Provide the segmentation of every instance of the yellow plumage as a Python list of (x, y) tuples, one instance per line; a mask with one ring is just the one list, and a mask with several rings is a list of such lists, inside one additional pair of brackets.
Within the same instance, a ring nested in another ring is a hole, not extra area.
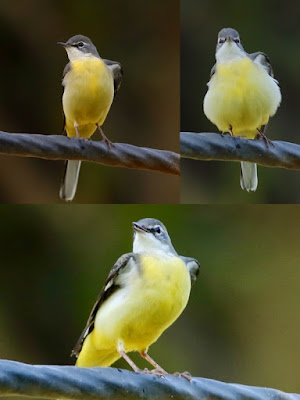
[(122, 287), (112, 294), (100, 307), (96, 315), (94, 328), (85, 340), (77, 361), (76, 365), (80, 367), (102, 366), (109, 366), (120, 357), (117, 348), (119, 341), (123, 344), (126, 352), (133, 351), (143, 351), (156, 341), (166, 328), (174, 322), (184, 309), (188, 301), (191, 287), (191, 279), (185, 263), (177, 256), (150, 255), (145, 253), (140, 255), (139, 265), (129, 269), (122, 274)]
[(76, 137), (76, 131), (73, 124), (77, 123), (78, 127), (79, 136), (85, 138), (89, 138), (95, 131), (97, 127), (96, 124), (101, 126), (104, 122), (112, 103), (114, 96), (114, 80), (111, 72), (103, 60), (97, 57), (82, 57), (71, 62), (71, 69), (65, 76), (63, 83), (65, 87), (63, 98), (63, 107), (66, 120), (66, 127), (67, 135), (71, 137)]
[(227, 132), (232, 126), (232, 133), (235, 135), (243, 135), (250, 139), (254, 138), (258, 133), (257, 129), (268, 123), (269, 117), (274, 115), (280, 102), (281, 98), (280, 90), (275, 80), (269, 75), (265, 69), (255, 63), (248, 57), (242, 57), (229, 62), (217, 63), (216, 70), (209, 83), (209, 89), (204, 100), (204, 111), (209, 120), (215, 124), (221, 132)]

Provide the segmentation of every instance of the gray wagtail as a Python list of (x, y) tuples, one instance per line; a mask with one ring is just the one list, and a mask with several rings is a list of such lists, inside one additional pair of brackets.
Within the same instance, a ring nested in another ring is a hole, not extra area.
[[(145, 218), (133, 224), (134, 235), (133, 242), (133, 251), (121, 256), (112, 268), (87, 321), (86, 325), (72, 353), (77, 356), (76, 367), (108, 367), (122, 356), (135, 372), (143, 372), (163, 376), (167, 373), (148, 354), (148, 349), (160, 336), (179, 316), (186, 306), (190, 295), (191, 285), (196, 279), (199, 271), (199, 264), (195, 259), (178, 255), (172, 244), (166, 228), (160, 221), (152, 218)], [(140, 370), (128, 355), (131, 351), (136, 351), (153, 366), (154, 370)], [(178, 374), (190, 380), (190, 375), (186, 373)]]
[[(77, 35), (70, 38), (66, 43), (57, 42), (65, 48), (68, 55), (69, 61), (64, 70), (63, 77), (63, 81), (64, 91), (62, 100), (65, 119), (65, 129), (68, 137), (86, 138), (89, 139), (98, 127), (104, 141), (105, 141), (110, 148), (112, 144), (107, 138), (102, 131), (101, 127), (104, 122), (112, 104), (115, 94), (120, 86), (122, 78), (122, 68), (120, 63), (103, 59), (99, 55), (97, 49), (88, 37), (81, 35)], [(60, 190), (60, 197), (70, 202), (74, 198), (76, 191), (81, 162), (76, 160), (68, 160), (66, 164), (64, 177)]]
[[(249, 139), (260, 137), (266, 139), (264, 131), (270, 117), (274, 115), (281, 101), (281, 95), (278, 83), (274, 78), (270, 62), (266, 54), (262, 52), (247, 54), (243, 48), (238, 32), (230, 28), (224, 28), (219, 32), (216, 50), (216, 63), (211, 72), (211, 76), (208, 86), (208, 90), (204, 99), (204, 112), (208, 119), (217, 126), (221, 132), (228, 132), (233, 135), (240, 135)], [(241, 161), (241, 171), (240, 182), (242, 189), (249, 191), (255, 191), (258, 183), (256, 164)]]

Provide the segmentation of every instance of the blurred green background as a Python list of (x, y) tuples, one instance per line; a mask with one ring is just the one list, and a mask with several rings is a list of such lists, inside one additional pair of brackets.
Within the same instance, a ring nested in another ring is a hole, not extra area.
[[(299, 45), (300, 29), (300, 4), (289, 0), (283, 2), (275, 0), (248, 0), (240, 1), (230, 0), (223, 2), (216, 0), (183, 0), (181, 4), (181, 130), (196, 132), (218, 132), (217, 128), (203, 114), (203, 100), (206, 93), (211, 69), (215, 62), (215, 49), (218, 31), (225, 27), (232, 27), (239, 31), (244, 48), (247, 52), (264, 51), (270, 58), (276, 78), (279, 82), (282, 94), (282, 103), (276, 114), (270, 121), (266, 134), (270, 139), (299, 143), (300, 49)], [(258, 167), (259, 186), (255, 193), (248, 193), (241, 190), (239, 182), (239, 163), (231, 162), (205, 162), (189, 160), (183, 160), (181, 164), (181, 198), (184, 203), (300, 203), (300, 179), (299, 172), (275, 168)]]
[[(113, 264), (121, 254), (131, 251), (132, 241), (131, 223), (145, 217), (158, 217), (167, 227), (175, 248), (180, 254), (197, 258), (201, 265), (200, 275), (193, 288), (188, 306), (180, 318), (151, 346), (149, 354), (169, 372), (188, 370), (194, 375), (243, 384), (272, 387), (289, 392), (300, 392), (299, 369), (300, 350), (299, 343), (300, 318), (299, 309), (300, 254), (299, 239), (300, 206), (221, 205), (180, 206), (176, 205), (92, 205), (14, 206), (0, 206), (1, 230), (0, 328), (0, 358), (38, 364), (73, 364), (76, 360), (68, 357), (85, 324), (93, 304)], [(145, 367), (144, 361), (137, 354), (135, 359), (139, 366)], [(114, 365), (124, 368), (130, 368), (120, 360)]]
[[(61, 100), (62, 92), (61, 79), (67, 56), (64, 50), (56, 45), (57, 41), (65, 41), (75, 34), (85, 34), (92, 39), (102, 57), (122, 62), (124, 70), (124, 80), (103, 127), (105, 134), (114, 142), (130, 143), (139, 146), (179, 151), (179, 23), (179, 0), (150, 1), (128, 0), (101, 1), (91, 0), (82, 1), (76, 0), (0, 0), (1, 63), (0, 130), (11, 132), (62, 134), (63, 120)], [(179, 201), (179, 178), (166, 174), (107, 167), (95, 164), (83, 163), (75, 203), (174, 203)], [(59, 203), (58, 192), (63, 172), (63, 162), (0, 156), (0, 203)]]

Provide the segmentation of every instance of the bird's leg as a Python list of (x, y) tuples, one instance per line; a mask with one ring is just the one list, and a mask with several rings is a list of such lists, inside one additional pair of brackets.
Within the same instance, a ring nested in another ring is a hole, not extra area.
[(75, 120), (74, 122), (74, 126), (76, 134), (76, 136), (79, 140), (80, 137), (78, 128), (79, 126), (77, 122)]
[(154, 366), (157, 368), (151, 371), (147, 369), (143, 370), (142, 370), (135, 364), (125, 351), (124, 344), (120, 341), (117, 346), (117, 350), (121, 357), (123, 357), (125, 360), (131, 367), (134, 371), (135, 372), (140, 373), (144, 373), (154, 375), (160, 377), (167, 375), (167, 372), (162, 369), (150, 356), (149, 357), (145, 351), (140, 354)]
[(102, 142), (105, 142), (107, 145), (110, 150), (112, 148), (110, 147), (115, 147), (113, 143), (107, 138), (99, 124), (96, 124), (98, 129), (99, 130), (102, 137)]
[(137, 366), (131, 359), (127, 354), (124, 349), (118, 348), (118, 352), (125, 360), (131, 367), (135, 372), (144, 372), (139, 368)]
[(168, 374), (165, 370), (161, 367), (150, 357), (146, 351), (141, 351), (140, 354), (143, 358), (149, 362), (155, 369), (151, 371), (150, 371), (146, 369), (144, 372), (152, 374), (159, 376), (164, 376)]
[[(146, 370), (143, 372), (147, 373), (152, 374), (159, 376), (164, 376), (169, 374), (161, 367), (150, 357), (146, 351), (142, 351), (141, 353), (140, 351), (140, 355), (150, 363), (155, 369), (151, 371)], [(186, 371), (182, 373), (177, 372), (173, 375), (175, 376), (182, 377), (186, 379), (190, 382), (192, 381), (192, 377), (190, 373)]]
[(232, 125), (229, 125), (229, 127), (227, 131), (223, 131), (221, 132), (221, 136), (223, 137), (228, 134), (231, 136), (233, 136), (232, 129)]
[(230, 136), (233, 136), (235, 138), (240, 138), (244, 139), (245, 137), (247, 140), (247, 136), (245, 135), (234, 135), (233, 133), (233, 129), (232, 125), (229, 125), (229, 130)]
[(258, 128), (257, 129), (258, 133), (257, 137), (259, 138), (257, 139), (261, 139), (264, 140), (267, 146), (268, 149), (270, 145), (275, 146), (271, 140), (269, 140), (263, 132), (263, 131)]
[(182, 373), (177, 372), (172, 375), (179, 377), (182, 377), (186, 379), (190, 382), (192, 382), (192, 378), (191, 374), (187, 371), (186, 371)]

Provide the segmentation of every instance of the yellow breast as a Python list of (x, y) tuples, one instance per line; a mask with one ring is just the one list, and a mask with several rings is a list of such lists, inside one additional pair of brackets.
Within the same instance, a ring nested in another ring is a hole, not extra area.
[(274, 115), (281, 101), (281, 97), (280, 90), (275, 80), (260, 66), (247, 57), (225, 63), (217, 64), (216, 72), (212, 77), (209, 83), (209, 89), (204, 100), (204, 111), (206, 116), (217, 126), (220, 131), (227, 132), (232, 125), (233, 134), (238, 135), (243, 134), (252, 139), (257, 133), (257, 129), (268, 122), (270, 116)]
[(75, 121), (79, 127), (79, 135), (82, 137), (90, 137), (96, 129), (96, 124), (102, 125), (107, 115), (113, 100), (114, 94), (114, 84), (112, 75), (109, 69), (101, 59), (96, 57), (85, 57), (87, 58), (77, 59), (71, 63), (71, 69), (66, 75), (63, 83), (65, 87), (63, 98), (63, 107), (66, 119), (66, 128), (68, 136), (76, 136), (74, 125)]
[(123, 342), (127, 351), (138, 350), (144, 350), (159, 338), (162, 332), (176, 320), (187, 304), (191, 288), (190, 277), (184, 262), (179, 257), (168, 257), (162, 258), (145, 255), (141, 259), (140, 268), (131, 271), (126, 284), (114, 294), (103, 304), (96, 317), (95, 328), (92, 334), (95, 347), (99, 349), (115, 347), (119, 339)]

